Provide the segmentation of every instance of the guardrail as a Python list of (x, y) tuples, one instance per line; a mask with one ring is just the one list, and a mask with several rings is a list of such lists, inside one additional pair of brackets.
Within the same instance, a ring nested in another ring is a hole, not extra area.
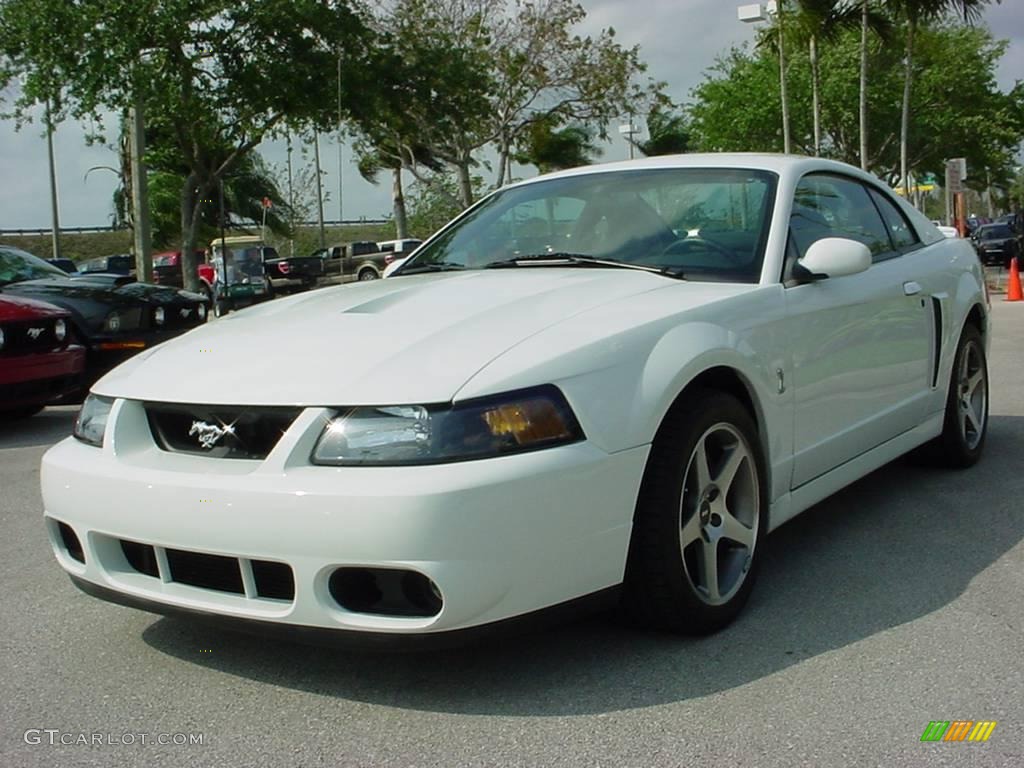
[[(378, 218), (380, 219), (363, 218), (351, 220), (324, 220), (324, 227), (330, 227), (364, 225), (381, 225), (391, 223), (390, 219)], [(128, 228), (109, 226), (95, 226), (93, 227), (61, 227), (59, 231), (62, 234), (86, 234), (123, 231), (128, 232)], [(0, 229), (0, 236), (49, 236), (52, 232), (52, 228), (18, 228), (14, 229)], [(296, 222), (296, 226), (308, 228), (313, 227), (319, 227), (319, 221), (308, 221), (306, 222)]]

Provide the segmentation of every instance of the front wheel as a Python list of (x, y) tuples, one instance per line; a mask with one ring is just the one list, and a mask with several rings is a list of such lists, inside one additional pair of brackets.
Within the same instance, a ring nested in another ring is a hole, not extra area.
[(626, 572), (623, 608), (630, 617), (644, 625), (690, 635), (708, 634), (725, 626), (739, 613), (753, 588), (756, 572), (756, 554), (766, 526), (767, 506), (766, 473), (756, 426), (746, 408), (730, 394), (698, 390), (672, 409), (663, 423), (654, 442), (640, 490)]
[(227, 303), (224, 299), (217, 299), (214, 303), (214, 315), (216, 318), (220, 318), (227, 314), (229, 310)]

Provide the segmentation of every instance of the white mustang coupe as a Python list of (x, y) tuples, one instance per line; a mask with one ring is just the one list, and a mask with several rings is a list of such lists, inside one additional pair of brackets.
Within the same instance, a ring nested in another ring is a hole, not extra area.
[(446, 642), (550, 611), (613, 599), (638, 622), (682, 633), (709, 633), (731, 621), (751, 594), (765, 534), (844, 486), (912, 449), (952, 467), (971, 466), (983, 451), (988, 413), (988, 303), (981, 266), (968, 241), (949, 239), (873, 177), (841, 163), (789, 156), (689, 155), (582, 168), (517, 183), (489, 195), (428, 241), (390, 279), (296, 295), (233, 314), (132, 358), (94, 385), (70, 437), (44, 455), (42, 473), (45, 520), (57, 560), (85, 593), (147, 610), (226, 619), (244, 627), (385, 643)]

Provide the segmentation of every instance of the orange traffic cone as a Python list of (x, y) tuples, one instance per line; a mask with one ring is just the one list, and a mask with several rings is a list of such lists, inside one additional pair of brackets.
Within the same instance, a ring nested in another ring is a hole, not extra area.
[(1020, 301), (1024, 300), (1024, 294), (1022, 294), (1022, 288), (1017, 257), (1013, 257), (1010, 262), (1009, 279), (1007, 287), (1007, 292), (1006, 301)]

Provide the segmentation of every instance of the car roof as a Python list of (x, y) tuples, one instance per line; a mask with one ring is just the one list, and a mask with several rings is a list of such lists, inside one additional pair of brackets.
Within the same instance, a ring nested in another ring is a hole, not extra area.
[(597, 173), (674, 168), (720, 168), (770, 171), (781, 176), (799, 176), (812, 171), (841, 173), (858, 177), (878, 184), (882, 183), (877, 177), (851, 165), (837, 161), (799, 155), (768, 153), (695, 153), (689, 154), (659, 156), (591, 165), (546, 174), (512, 184), (508, 187), (532, 184), (539, 181)]

